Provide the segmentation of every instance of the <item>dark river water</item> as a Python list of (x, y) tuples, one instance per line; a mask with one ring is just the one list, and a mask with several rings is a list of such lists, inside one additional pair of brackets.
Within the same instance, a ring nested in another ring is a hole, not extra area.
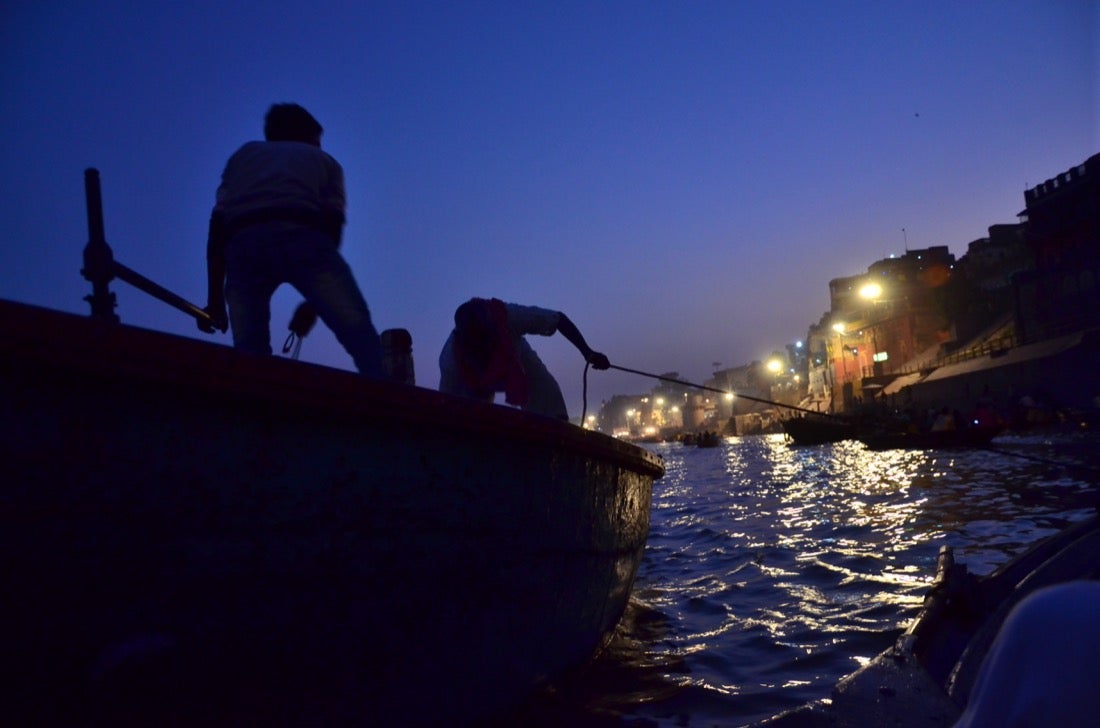
[(664, 458), (668, 474), (654, 486), (651, 532), (630, 608), (608, 650), (584, 669), (530, 701), (501, 724), (533, 726), (744, 726), (828, 695), (835, 682), (887, 648), (916, 615), (934, 574), (937, 555), (942, 545), (954, 546), (956, 560), (978, 575), (988, 573), (1041, 538), (1094, 513), (1100, 474), (1100, 438), (1097, 434), (1053, 433), (1001, 437), (988, 450), (871, 452), (855, 441), (795, 448), (778, 435), (728, 439), (714, 449), (665, 444), (647, 446)]

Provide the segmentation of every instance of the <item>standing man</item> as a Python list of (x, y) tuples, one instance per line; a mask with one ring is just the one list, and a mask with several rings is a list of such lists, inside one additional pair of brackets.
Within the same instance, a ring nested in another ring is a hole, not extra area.
[(209, 323), (199, 321), (199, 329), (212, 334), (215, 328), (224, 332), (231, 322), (235, 349), (270, 356), (270, 299), (281, 283), (292, 284), (307, 300), (295, 311), (292, 329), (301, 336), (313, 326), (318, 315), (350, 354), (360, 374), (382, 378), (382, 348), (367, 305), (347, 263), (339, 253), (345, 219), (346, 196), (342, 166), (321, 148), (322, 125), (304, 108), (296, 104), (275, 104), (266, 112), (263, 141), (247, 142), (230, 157), (224, 170), (211, 217), (207, 248)]
[(504, 391), (507, 403), (547, 416), (568, 420), (568, 413), (559, 385), (523, 337), (528, 334), (550, 336), (558, 331), (581, 352), (587, 362), (597, 369), (610, 368), (609, 358), (590, 347), (573, 322), (562, 312), (536, 307), (505, 303), (497, 299), (472, 298), (455, 311), (455, 326), (440, 354), (440, 391), (476, 398), (492, 402), (496, 392)]

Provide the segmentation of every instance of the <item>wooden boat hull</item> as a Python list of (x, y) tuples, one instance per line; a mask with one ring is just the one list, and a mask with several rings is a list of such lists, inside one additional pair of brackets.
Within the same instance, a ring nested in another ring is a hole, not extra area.
[(870, 450), (908, 449), (932, 449), (977, 448), (989, 446), (992, 440), (1004, 430), (1000, 428), (983, 428), (974, 427), (958, 430), (913, 433), (905, 432), (870, 432), (860, 433), (859, 440)]
[(781, 422), (784, 431), (795, 445), (814, 445), (825, 444), (855, 438), (856, 432), (854, 425), (850, 422), (838, 417), (829, 418), (810, 416), (784, 418)]
[(3, 591), (10, 598), (0, 679), (25, 699), (14, 707), (49, 724), (57, 711), (138, 710), (144, 698), (150, 711), (182, 710), (202, 721), (236, 712), (294, 723), (307, 714), (311, 723), (471, 723), (506, 708), (541, 682), (587, 659), (605, 643), (625, 608), (648, 533), (651, 481), (664, 473), (659, 458), (639, 448), (556, 421), (428, 390), (368, 381), (352, 373), (268, 357), (241, 356), (230, 348), (0, 301), (0, 378), (3, 394), (2, 443), (8, 483), (2, 490)]

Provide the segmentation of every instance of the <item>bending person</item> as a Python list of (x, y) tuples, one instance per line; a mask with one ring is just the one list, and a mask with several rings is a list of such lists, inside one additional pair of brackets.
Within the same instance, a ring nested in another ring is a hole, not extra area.
[(580, 351), (587, 362), (597, 369), (607, 369), (611, 364), (606, 356), (593, 350), (572, 321), (562, 312), (543, 308), (506, 303), (496, 299), (473, 298), (459, 306), (455, 313), (455, 325), (440, 354), (440, 391), (492, 402), (496, 392), (504, 392), (506, 402), (532, 412), (567, 420), (568, 414), (559, 385), (524, 338), (528, 334), (550, 336), (559, 332)]

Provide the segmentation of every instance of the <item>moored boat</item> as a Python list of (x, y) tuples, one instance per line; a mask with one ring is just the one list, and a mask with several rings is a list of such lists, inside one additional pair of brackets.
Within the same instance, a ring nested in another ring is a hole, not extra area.
[(992, 440), (1003, 432), (1004, 428), (1000, 426), (990, 427), (971, 426), (959, 429), (932, 431), (867, 430), (859, 432), (858, 439), (870, 450), (980, 448), (990, 446)]
[(695, 439), (695, 446), (702, 448), (706, 448), (717, 447), (722, 443), (722, 439), (717, 432), (707, 430), (696, 434)]
[(111, 723), (121, 714), (148, 723), (234, 724), (235, 716), (253, 724), (470, 724), (505, 709), (541, 683), (584, 661), (605, 644), (626, 606), (647, 538), (652, 480), (664, 474), (660, 457), (634, 446), (563, 422), (412, 386), (368, 380), (353, 373), (284, 359), (243, 355), (226, 346), (0, 300), (3, 458), (6, 484), (0, 492), (5, 636), (0, 673), (10, 697), (1, 709), (7, 724), (70, 724), (73, 718)]
[(794, 416), (785, 418), (780, 421), (784, 431), (794, 445), (815, 445), (831, 443), (855, 438), (856, 434), (855, 424), (850, 420), (839, 416), (806, 414), (801, 416)]

